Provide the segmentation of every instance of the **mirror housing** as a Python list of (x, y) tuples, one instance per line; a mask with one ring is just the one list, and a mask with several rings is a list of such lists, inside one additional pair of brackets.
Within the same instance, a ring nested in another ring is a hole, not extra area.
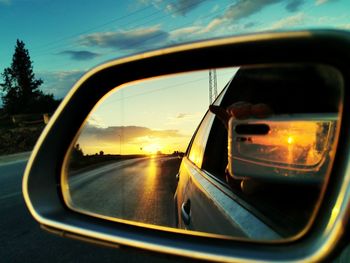
[(23, 181), (23, 193), (25, 201), (31, 214), (44, 228), (57, 234), (104, 244), (127, 246), (198, 259), (232, 262), (239, 261), (317, 261), (326, 259), (336, 248), (344, 234), (344, 226), (348, 220), (350, 196), (350, 163), (349, 159), (350, 143), (350, 122), (344, 121), (341, 125), (339, 142), (330, 179), (324, 192), (324, 199), (309, 228), (294, 239), (281, 242), (250, 242), (227, 238), (186, 234), (182, 232), (159, 227), (152, 228), (141, 224), (133, 225), (121, 222), (114, 222), (74, 212), (67, 207), (63, 198), (61, 180), (66, 154), (86, 117), (99, 100), (111, 90), (126, 83), (168, 74), (211, 68), (272, 63), (295, 63), (302, 62), (326, 64), (337, 68), (344, 77), (344, 90), (341, 117), (345, 120), (350, 120), (350, 70), (349, 66), (350, 56), (350, 37), (348, 33), (336, 31), (301, 31), (303, 32), (268, 33), (227, 38), (187, 44), (163, 49), (115, 60), (99, 66), (85, 74), (74, 86), (60, 105), (39, 139), (28, 162)]

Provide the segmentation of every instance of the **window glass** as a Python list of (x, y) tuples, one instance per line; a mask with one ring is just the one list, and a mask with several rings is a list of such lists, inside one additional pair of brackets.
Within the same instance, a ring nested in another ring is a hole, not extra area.
[[(200, 124), (198, 129), (195, 134), (195, 138), (192, 140), (192, 144), (190, 146), (190, 151), (188, 155), (189, 159), (200, 168), (202, 168), (203, 158), (207, 144), (210, 132), (212, 128), (213, 122), (215, 118), (215, 115), (209, 111), (208, 111)], [(232, 77), (220, 93), (216, 100), (212, 104), (217, 106), (221, 104), (222, 100), (224, 97), (228, 87), (232, 80)], [(237, 73), (238, 68), (233, 69), (233, 74)]]
[(189, 154), (189, 158), (197, 167), (201, 168), (203, 160), (203, 157), (207, 141), (214, 117), (213, 113), (207, 112), (206, 116), (203, 119), (192, 144)]

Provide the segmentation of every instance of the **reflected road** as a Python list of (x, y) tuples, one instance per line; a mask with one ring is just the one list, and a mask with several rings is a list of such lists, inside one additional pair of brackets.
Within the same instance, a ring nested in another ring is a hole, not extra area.
[(173, 198), (176, 188), (176, 175), (178, 171), (181, 160), (177, 157), (147, 157), (135, 159), (126, 160), (110, 164), (81, 173), (69, 176), (68, 182), (72, 206), (77, 209), (95, 213), (106, 216), (157, 225), (175, 227), (174, 203)]

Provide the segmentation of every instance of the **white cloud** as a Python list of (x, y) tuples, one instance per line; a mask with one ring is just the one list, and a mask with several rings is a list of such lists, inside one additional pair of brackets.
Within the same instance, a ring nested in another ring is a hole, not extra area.
[(303, 23), (304, 22), (306, 18), (305, 14), (301, 12), (291, 16), (287, 17), (276, 22), (271, 25), (270, 27), (266, 28), (266, 30), (274, 30), (283, 28), (287, 28), (299, 25)]
[(210, 12), (213, 13), (217, 12), (219, 10), (220, 6), (221, 5), (216, 4), (212, 9)]
[(192, 119), (198, 117), (194, 114), (184, 113), (178, 113), (175, 117), (175, 119)]
[(346, 24), (342, 24), (337, 26), (337, 28), (343, 29), (350, 30), (350, 23)]
[(191, 35), (195, 34), (203, 28), (199, 26), (190, 26), (192, 27), (188, 27), (180, 28), (170, 32), (170, 38), (174, 41), (180, 41), (188, 39), (192, 36)]
[(316, 0), (315, 3), (317, 6), (325, 4), (331, 2), (338, 1), (336, 0)]
[(157, 8), (158, 9), (163, 10), (167, 13), (169, 13), (175, 15), (179, 15), (183, 16), (195, 9), (208, 0), (141, 0), (140, 2), (143, 4), (151, 4)]
[[(223, 16), (223, 17), (232, 21), (238, 21), (242, 19), (250, 17), (250, 16), (259, 12), (271, 5), (283, 2), (283, 0), (238, 0), (228, 8)], [(292, 0), (287, 3), (289, 5), (293, 2), (300, 2), (297, 0)]]
[(77, 80), (86, 72), (84, 71), (75, 70), (73, 71), (68, 71), (46, 72), (37, 72), (37, 76), (42, 79), (43, 79), (44, 82), (41, 88), (45, 93), (51, 93), (57, 98), (63, 98), (68, 92), (72, 87)]
[(203, 113), (201, 112), (191, 113), (187, 113), (183, 112), (185, 113), (178, 113), (178, 114), (174, 116), (170, 116), (167, 118), (167, 122), (165, 124), (166, 126), (171, 127), (182, 127), (180, 126), (186, 123), (193, 123), (194, 121), (197, 122), (203, 115)]
[(106, 128), (108, 127), (103, 120), (103, 118), (99, 115), (95, 113), (94, 113), (90, 116), (89, 117), (87, 121), (88, 125), (91, 126), (99, 128)]
[(214, 31), (216, 29), (222, 25), (226, 22), (228, 21), (224, 18), (216, 18), (214, 19), (204, 28), (203, 29), (200, 33), (206, 33)]
[(169, 33), (161, 30), (159, 25), (146, 28), (141, 28), (130, 30), (122, 30), (115, 32), (100, 32), (81, 36), (79, 40), (79, 44), (86, 46), (90, 46), (106, 48), (115, 48), (123, 50), (136, 50), (140, 49), (153, 48), (163, 44), (167, 41), (169, 37)]

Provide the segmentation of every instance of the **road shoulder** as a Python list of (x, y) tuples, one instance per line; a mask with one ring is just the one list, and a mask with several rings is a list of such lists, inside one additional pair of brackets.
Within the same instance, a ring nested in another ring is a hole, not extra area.
[(30, 152), (25, 152), (8, 155), (6, 155), (0, 156), (0, 166), (24, 161), (28, 159), (30, 155), (31, 152), (29, 151)]

